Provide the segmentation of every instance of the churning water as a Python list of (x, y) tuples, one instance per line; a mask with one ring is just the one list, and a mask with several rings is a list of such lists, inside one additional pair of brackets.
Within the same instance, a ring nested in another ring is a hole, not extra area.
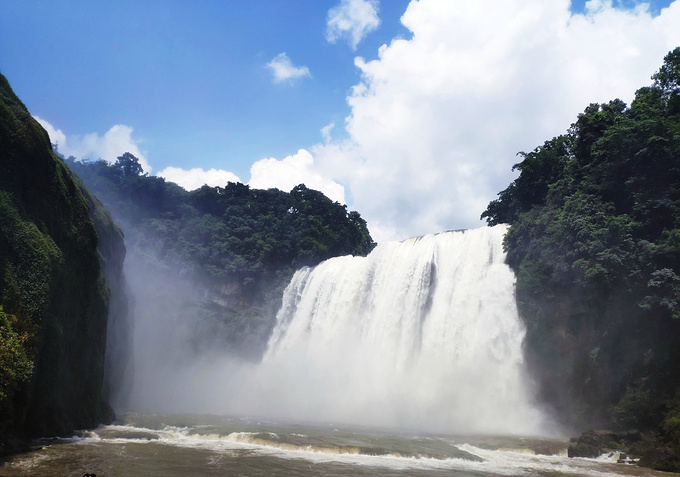
[(27, 476), (36, 477), (71, 476), (77, 477), (93, 472), (99, 477), (265, 476), (488, 476), (602, 476), (631, 475), (660, 477), (665, 474), (633, 466), (614, 463), (616, 456), (593, 459), (571, 459), (565, 456), (567, 441), (560, 440), (496, 437), (455, 436), (424, 433), (388, 431), (367, 427), (294, 423), (282, 421), (214, 416), (151, 415), (132, 414), (123, 416), (117, 425), (104, 426), (69, 439), (44, 440), (40, 449), (13, 458), (0, 466), (0, 475), (7, 477)]

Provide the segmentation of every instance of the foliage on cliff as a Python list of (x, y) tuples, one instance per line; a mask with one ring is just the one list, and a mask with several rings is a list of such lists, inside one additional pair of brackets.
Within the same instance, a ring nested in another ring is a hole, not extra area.
[(509, 263), (517, 274), (517, 297), (527, 328), (527, 344), (530, 362), (540, 380), (542, 396), (558, 410), (565, 421), (576, 426), (613, 425), (621, 428), (660, 429), (673, 442), (680, 443), (672, 434), (677, 432), (678, 400), (680, 393), (680, 345), (680, 47), (669, 53), (652, 86), (639, 89), (629, 107), (618, 99), (605, 104), (590, 104), (566, 134), (552, 139), (528, 153), (520, 153), (523, 160), (514, 166), (520, 176), (493, 201), (482, 215), (490, 224), (511, 223), (505, 243)]
[[(162, 178), (145, 175), (137, 158), (126, 152), (112, 165), (104, 161), (82, 162), (69, 157), (66, 162), (102, 201), (125, 230), (131, 260), (146, 263), (137, 275), (147, 275), (155, 268), (166, 277), (175, 276), (173, 283), (165, 279), (163, 290), (145, 289), (144, 302), (175, 300), (174, 310), (192, 317), (203, 336), (197, 338), (196, 346), (206, 346), (205, 340), (215, 339), (256, 357), (267, 339), (282, 290), (297, 268), (316, 264), (330, 257), (349, 254), (366, 255), (374, 246), (365, 222), (356, 211), (347, 211), (346, 206), (332, 201), (320, 192), (298, 185), (289, 193), (276, 189), (256, 190), (240, 183), (229, 183), (222, 187), (205, 186), (190, 192)], [(182, 299), (167, 290), (193, 287), (197, 289), (193, 297)], [(192, 286), (175, 283), (184, 280)]]
[(101, 394), (103, 374), (109, 292), (100, 264), (97, 231), (91, 218), (89, 205), (71, 172), (53, 152), (47, 134), (33, 118), (12, 91), (5, 77), (0, 74), (0, 337), (0, 445), (7, 435), (50, 435), (71, 433), (74, 429), (96, 425), (109, 417), (110, 411)]

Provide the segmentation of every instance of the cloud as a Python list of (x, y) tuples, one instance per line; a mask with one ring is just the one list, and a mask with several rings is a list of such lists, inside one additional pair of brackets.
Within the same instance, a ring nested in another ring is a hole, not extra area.
[(177, 184), (189, 191), (199, 188), (206, 184), (213, 187), (219, 186), (224, 187), (229, 182), (242, 182), (235, 174), (224, 170), (220, 170), (212, 168), (206, 171), (201, 168), (194, 168), (187, 170), (175, 167), (166, 167), (166, 168), (156, 174), (156, 175), (164, 178), (169, 181)]
[(66, 137), (62, 130), (56, 128), (51, 124), (45, 120), (35, 115), (34, 118), (48, 133), (52, 145), (56, 145), (60, 152), (63, 147), (67, 147)]
[(97, 133), (92, 133), (82, 136), (74, 135), (66, 136), (62, 130), (56, 128), (49, 122), (39, 117), (34, 117), (49, 134), (51, 142), (57, 145), (59, 152), (66, 157), (73, 156), (79, 159), (102, 159), (113, 164), (124, 152), (129, 152), (138, 158), (145, 172), (151, 172), (152, 168), (147, 160), (138, 147), (137, 141), (132, 138), (133, 127), (119, 124), (112, 127), (102, 136)]
[(354, 51), (360, 42), (364, 39), (366, 35), (378, 28), (380, 24), (380, 20), (378, 16), (378, 4), (377, 0), (342, 0), (339, 4), (329, 10), (327, 20), (326, 38), (328, 42), (334, 43), (340, 39), (346, 40)]
[(292, 81), (296, 79), (307, 77), (312, 77), (307, 66), (298, 67), (294, 66), (285, 52), (279, 54), (270, 61), (267, 66), (271, 71), (274, 77), (273, 80), (276, 83), (287, 81)]
[(325, 143), (329, 143), (332, 139), (331, 132), (334, 128), (335, 126), (335, 122), (332, 122), (327, 125), (322, 128), (321, 128), (320, 132)]
[(347, 140), (320, 145), (309, 149), (314, 155), (316, 171), (346, 186), (354, 208), (366, 218), (374, 238), (381, 240), (482, 225), (479, 217), (489, 202), (516, 177), (511, 171), (518, 151), (529, 151), (565, 131), (590, 102), (606, 102), (617, 97), (629, 102), (638, 88), (651, 83), (650, 76), (662, 65), (664, 54), (680, 44), (680, 0), (653, 16), (643, 3), (627, 11), (607, 0), (591, 0), (584, 14), (570, 14), (570, 0), (482, 0), (475, 2), (452, 2), (448, 0), (412, 0), (401, 20), (412, 33), (411, 39), (397, 39), (380, 48), (376, 60), (355, 59), (363, 77), (347, 98), (352, 112), (346, 119)]
[(344, 186), (329, 179), (321, 173), (314, 170), (314, 158), (306, 149), (300, 149), (296, 154), (280, 160), (273, 158), (259, 160), (253, 164), (250, 170), (251, 178), (248, 183), (251, 188), (260, 189), (277, 188), (284, 191), (289, 191), (303, 182), (308, 188), (320, 191), (332, 200), (345, 204)]

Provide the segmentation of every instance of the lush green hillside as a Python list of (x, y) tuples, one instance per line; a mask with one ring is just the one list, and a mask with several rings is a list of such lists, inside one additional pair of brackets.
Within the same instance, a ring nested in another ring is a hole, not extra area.
[[(102, 270), (102, 264), (114, 278), (123, 261), (122, 235), (103, 209), (95, 207), (96, 199), (87, 195), (62, 161), (53, 152), (47, 134), (33, 118), (12, 91), (6, 79), (0, 74), (0, 442), (4, 448), (8, 436), (28, 436), (70, 434), (76, 428), (95, 426), (111, 417), (111, 411), (102, 396), (108, 307), (111, 293)], [(99, 242), (98, 229), (104, 237)], [(89, 214), (95, 215), (96, 226)], [(107, 246), (98, 250), (98, 243)]]
[(375, 246), (364, 221), (357, 212), (348, 212), (345, 206), (332, 201), (319, 192), (300, 185), (288, 193), (277, 189), (255, 190), (241, 183), (229, 183), (222, 187), (205, 186), (191, 192), (161, 178), (145, 175), (137, 158), (126, 152), (113, 165), (103, 161), (81, 162), (69, 157), (66, 162), (102, 201), (125, 231), (129, 255), (130, 279), (140, 294), (137, 303), (139, 313), (168, 315), (167, 323), (186, 323), (186, 317), (191, 317), (194, 347), (204, 349), (212, 345), (230, 350), (239, 355), (257, 359), (262, 351), (270, 332), (283, 289), (296, 269), (339, 255), (365, 255)]
[[(491, 203), (483, 215), (492, 224), (507, 222), (512, 224), (505, 241), (509, 263), (517, 273), (517, 299), (527, 327), (527, 356), (539, 383), (542, 398), (555, 408), (562, 421), (577, 429), (600, 427), (652, 431), (676, 452), (680, 451), (680, 256), (680, 48), (668, 54), (651, 87), (639, 88), (630, 107), (619, 100), (588, 106), (565, 135), (556, 137), (529, 153), (522, 153), (523, 161), (515, 166), (521, 175)], [(675, 463), (665, 468), (680, 470)]]

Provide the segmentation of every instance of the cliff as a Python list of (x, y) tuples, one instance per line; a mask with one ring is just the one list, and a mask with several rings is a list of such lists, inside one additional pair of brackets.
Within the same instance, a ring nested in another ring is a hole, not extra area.
[[(112, 419), (112, 411), (102, 394), (109, 306), (113, 289), (120, 316), (125, 314), (125, 306), (121, 291), (124, 287), (120, 273), (124, 252), (122, 234), (105, 212), (74, 178), (69, 170), (53, 151), (48, 136), (13, 92), (6, 78), (0, 74), (0, 337), (0, 451), (13, 450), (8, 446), (9, 438), (72, 434), (74, 429), (92, 427)], [(115, 284), (112, 289), (107, 283), (107, 277)]]

